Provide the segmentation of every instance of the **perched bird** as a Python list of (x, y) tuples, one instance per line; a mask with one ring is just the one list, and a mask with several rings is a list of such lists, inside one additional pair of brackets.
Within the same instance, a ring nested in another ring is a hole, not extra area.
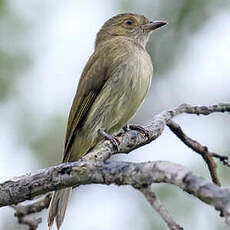
[[(104, 23), (97, 35), (96, 39), (94, 52), (88, 61), (82, 73), (71, 109), (68, 121), (63, 158), (63, 162), (68, 162), (77, 161), (98, 143), (103, 137), (98, 130), (102, 130), (109, 135), (113, 135), (126, 125), (129, 120), (133, 117), (146, 96), (148, 90), (150, 86), (153, 73), (153, 68), (151, 59), (145, 48), (150, 35), (152, 31), (166, 24), (166, 22), (160, 21), (152, 21), (141, 15), (129, 13), (124, 13), (113, 17)], [(48, 224), (51, 228), (55, 218), (59, 230), (63, 220), (72, 188), (67, 188), (54, 192), (50, 203), (48, 217)]]

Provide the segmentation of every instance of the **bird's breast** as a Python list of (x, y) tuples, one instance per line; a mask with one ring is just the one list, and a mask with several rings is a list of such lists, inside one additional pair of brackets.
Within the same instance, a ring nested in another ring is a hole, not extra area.
[(129, 58), (134, 60), (130, 60), (130, 65), (129, 70), (130, 68), (130, 74), (128, 74), (128, 78), (127, 78), (129, 89), (128, 90), (132, 96), (130, 97), (135, 101), (131, 102), (130, 100), (130, 103), (136, 103), (139, 108), (140, 105), (143, 101), (150, 87), (153, 73), (153, 69), (151, 60), (147, 52), (145, 51), (140, 51), (139, 53), (134, 55), (134, 57)]
[(143, 102), (151, 83), (151, 81), (153, 70), (151, 60), (149, 56), (146, 51), (142, 51), (138, 53), (130, 53), (129, 55), (125, 55), (116, 60), (118, 63), (115, 68), (111, 71), (109, 79), (106, 82), (91, 108), (84, 125), (83, 130), (94, 130), (95, 136), (99, 128), (100, 128), (111, 134), (112, 134), (118, 131), (127, 124), (127, 123), (136, 113), (138, 109)]
[(128, 59), (115, 70), (111, 79), (112, 83), (110, 89), (113, 96), (109, 104), (112, 105), (112, 114), (113, 118), (111, 123), (119, 129), (123, 126), (133, 117), (140, 106), (143, 102), (150, 87), (153, 71), (152, 63), (150, 58), (146, 51), (144, 52), (142, 51), (138, 54), (131, 55)]

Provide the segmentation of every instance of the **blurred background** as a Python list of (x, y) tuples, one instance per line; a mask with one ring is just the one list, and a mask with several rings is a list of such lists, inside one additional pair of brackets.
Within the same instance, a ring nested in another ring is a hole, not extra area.
[[(93, 51), (96, 33), (108, 18), (122, 12), (133, 12), (142, 14), (154, 20), (161, 19), (168, 21), (168, 25), (154, 32), (147, 47), (155, 67), (155, 74), (148, 97), (132, 123), (142, 124), (148, 122), (155, 114), (183, 103), (202, 105), (230, 101), (230, 0), (224, 0), (122, 0), (80, 1), (74, 0), (63, 1), (23, 0), (0, 0), (0, 146), (0, 182), (42, 168), (57, 164), (61, 161), (64, 138), (68, 114), (82, 69)], [(138, 191), (126, 186), (87, 185), (79, 188), (74, 191), (62, 229), (103, 230), (131, 229), (136, 230), (167, 229), (163, 222)], [(164, 184), (156, 184), (152, 186), (177, 222), (189, 230), (200, 229), (227, 230), (223, 220), (213, 208), (173, 186)], [(182, 143), (166, 128), (162, 136), (152, 143), (127, 155), (114, 156), (113, 160), (123, 160), (137, 162), (152, 160), (167, 160), (182, 164), (197, 174), (210, 179), (207, 168), (201, 158)], [(198, 140), (203, 144), (209, 146), (210, 150), (225, 155), (230, 155), (230, 114), (214, 114), (207, 117), (188, 115), (181, 115), (175, 119), (188, 135)], [(0, 230), (27, 229), (22, 225), (18, 225), (12, 209), (8, 207), (0, 208)], [(226, 186), (230, 184), (229, 170), (218, 164), (218, 172), (222, 183)], [(36, 215), (44, 217), (39, 229), (47, 229), (46, 221), (47, 209)]]

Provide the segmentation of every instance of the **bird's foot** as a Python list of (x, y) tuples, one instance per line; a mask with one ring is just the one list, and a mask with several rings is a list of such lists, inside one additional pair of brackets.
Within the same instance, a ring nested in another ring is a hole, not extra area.
[(143, 127), (139, 125), (131, 124), (130, 125), (126, 125), (126, 130), (128, 128), (130, 130), (134, 130), (138, 131), (142, 133), (149, 139), (150, 137), (149, 132)]
[(104, 136), (105, 139), (111, 141), (112, 144), (115, 150), (117, 151), (119, 150), (119, 146), (120, 142), (118, 139), (111, 135), (105, 132), (104, 130), (100, 129), (99, 128), (99, 133), (103, 136)]
[(129, 126), (127, 124), (122, 128), (124, 132), (127, 132), (129, 130)]

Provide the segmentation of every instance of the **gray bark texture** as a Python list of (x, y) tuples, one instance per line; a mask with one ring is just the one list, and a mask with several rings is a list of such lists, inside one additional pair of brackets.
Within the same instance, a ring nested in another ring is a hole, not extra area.
[[(86, 184), (103, 184), (108, 185), (112, 184), (121, 185), (130, 185), (139, 190), (167, 224), (169, 229), (184, 229), (176, 224), (163, 206), (150, 187), (152, 183), (166, 183), (173, 184), (188, 193), (196, 197), (202, 201), (220, 211), (226, 222), (230, 227), (230, 187), (221, 187), (216, 171), (216, 166), (212, 158), (216, 158), (225, 165), (229, 166), (228, 158), (215, 153), (209, 152), (207, 147), (202, 145), (188, 137), (182, 130), (180, 126), (171, 120), (179, 114), (186, 113), (200, 115), (208, 115), (215, 112), (230, 112), (230, 104), (220, 104), (209, 106), (192, 106), (184, 104), (172, 109), (161, 113), (153, 117), (153, 121), (143, 127), (137, 126), (132, 126), (115, 136), (118, 143), (117, 149), (109, 140), (101, 142), (80, 161), (71, 163), (66, 163), (40, 170), (34, 173), (29, 174), (6, 181), (0, 184), (0, 207), (12, 205), (16, 211), (14, 214), (24, 220), (23, 224), (27, 224), (27, 214), (38, 212), (47, 207), (50, 199), (50, 195), (46, 195), (45, 197), (26, 206), (18, 203), (35, 198), (36, 196), (67, 187), (74, 187)], [(175, 163), (164, 161), (149, 162), (137, 163), (112, 161), (108, 160), (112, 155), (120, 153), (128, 153), (135, 149), (151, 142), (160, 136), (164, 129), (167, 125), (173, 133), (183, 142), (189, 147), (201, 155), (207, 164), (213, 183), (194, 174), (183, 166)], [(36, 229), (41, 220), (33, 224), (30, 219), (30, 229)]]

